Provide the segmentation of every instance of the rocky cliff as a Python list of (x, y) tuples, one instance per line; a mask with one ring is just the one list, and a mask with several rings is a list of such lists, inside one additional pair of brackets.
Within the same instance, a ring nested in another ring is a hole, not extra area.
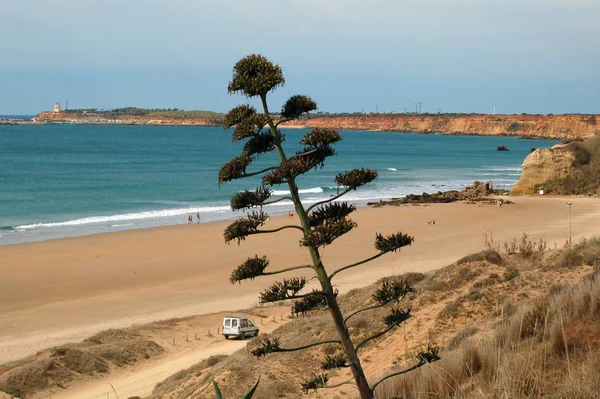
[(511, 191), (511, 195), (525, 195), (538, 194), (540, 190), (544, 190), (544, 194), (571, 195), (600, 195), (600, 136), (595, 136), (581, 143), (575, 142), (555, 146), (549, 149), (539, 149), (530, 154), (524, 161), (522, 173), (520, 178)]
[(284, 127), (315, 128), (322, 128), (327, 127), (346, 130), (400, 131), (404, 132), (453, 134), (468, 135), (507, 135), (525, 137), (548, 138), (583, 138), (592, 136), (596, 133), (600, 133), (600, 116), (595, 115), (451, 115), (400, 115), (396, 116), (359, 116), (337, 117), (313, 117), (304, 120), (289, 122), (282, 125)]

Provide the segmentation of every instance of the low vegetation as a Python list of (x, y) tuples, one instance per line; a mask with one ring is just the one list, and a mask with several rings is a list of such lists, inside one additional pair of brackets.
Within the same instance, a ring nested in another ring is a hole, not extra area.
[(97, 334), (80, 343), (63, 345), (40, 352), (35, 355), (16, 362), (0, 365), (0, 390), (15, 397), (26, 398), (37, 392), (51, 388), (64, 388), (70, 383), (91, 376), (108, 373), (112, 369), (125, 366), (129, 366), (162, 353), (163, 349), (153, 341), (147, 340), (131, 330), (108, 330)]

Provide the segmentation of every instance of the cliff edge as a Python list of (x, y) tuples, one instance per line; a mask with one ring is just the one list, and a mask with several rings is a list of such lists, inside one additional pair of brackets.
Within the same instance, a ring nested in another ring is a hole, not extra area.
[(549, 149), (539, 149), (530, 154), (523, 162), (522, 173), (520, 178), (511, 191), (511, 195), (529, 195), (538, 194), (542, 189), (544, 194), (565, 195), (600, 195), (600, 135), (589, 138), (582, 142), (575, 142), (557, 145)]
[(357, 116), (331, 116), (325, 117), (313, 116), (307, 119), (288, 122), (281, 126), (286, 127), (311, 128), (332, 128), (350, 130), (397, 131), (404, 132), (473, 135), (500, 135), (541, 138), (549, 139), (554, 138), (562, 139), (567, 138), (585, 138), (600, 134), (600, 116), (596, 115), (569, 114), (561, 115), (442, 115), (415, 115)]

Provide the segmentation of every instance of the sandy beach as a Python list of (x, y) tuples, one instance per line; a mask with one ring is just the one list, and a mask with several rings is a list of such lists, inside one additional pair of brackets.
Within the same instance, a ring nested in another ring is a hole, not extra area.
[[(229, 284), (229, 273), (249, 256), (268, 255), (272, 270), (304, 264), (309, 260), (306, 250), (298, 245), (300, 233), (295, 230), (250, 237), (240, 245), (224, 243), (222, 233), (228, 222), (217, 222), (122, 232), (15, 245), (0, 246), (0, 363), (17, 359), (47, 347), (80, 340), (101, 330), (175, 317), (246, 308), (257, 303), (258, 292), (280, 276), (263, 278), (237, 285)], [(573, 240), (600, 234), (600, 200), (593, 198), (518, 198), (510, 198), (515, 204), (501, 206), (462, 203), (372, 208), (361, 208), (352, 215), (359, 227), (322, 251), (328, 269), (332, 270), (376, 254), (373, 244), (376, 231), (386, 234), (402, 231), (415, 236), (415, 243), (398, 254), (389, 254), (361, 267), (340, 274), (334, 281), (341, 293), (369, 284), (384, 276), (411, 271), (427, 272), (447, 265), (467, 254), (484, 249), (483, 232), (502, 242), (526, 233), (532, 238), (544, 238), (550, 247), (563, 246), (568, 237), (571, 223)], [(299, 222), (297, 218), (279, 217), (268, 221), (268, 228)], [(567, 201), (572, 201), (570, 224)], [(435, 225), (427, 223), (435, 219)]]

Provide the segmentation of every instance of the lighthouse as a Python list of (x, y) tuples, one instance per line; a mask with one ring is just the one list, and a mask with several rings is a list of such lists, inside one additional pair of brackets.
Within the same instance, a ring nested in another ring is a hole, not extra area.
[(61, 112), (60, 105), (58, 102), (54, 105), (54, 113), (59, 113)]

